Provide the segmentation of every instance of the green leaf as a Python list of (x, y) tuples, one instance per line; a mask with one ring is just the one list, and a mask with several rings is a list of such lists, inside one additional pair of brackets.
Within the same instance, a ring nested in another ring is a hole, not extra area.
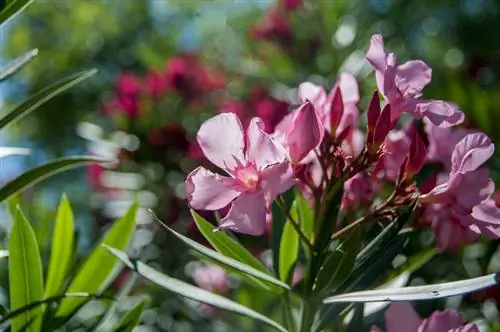
[(281, 292), (281, 289), (290, 290), (290, 287), (282, 282), (274, 278), (269, 274), (255, 268), (232, 258), (223, 255), (216, 251), (210, 249), (192, 240), (177, 232), (163, 223), (157, 217), (153, 215), (156, 220), (165, 228), (177, 238), (179, 239), (191, 248), (203, 256), (208, 258), (212, 261), (239, 274), (244, 276), (251, 277), (257, 281), (260, 281), (259, 286), (263, 282), (270, 288), (275, 291)]
[(359, 227), (351, 232), (349, 235), (329, 256), (325, 261), (319, 272), (315, 285), (315, 291), (320, 293), (324, 291), (331, 291), (337, 288), (349, 275), (353, 269), (358, 251), (361, 246), (363, 238), (363, 230)]
[(348, 327), (347, 332), (356, 332), (363, 331), (364, 326), (363, 321), (364, 323), (364, 305), (360, 304), (356, 304), (354, 308), (354, 314)]
[(402, 265), (397, 267), (394, 271), (389, 274), (387, 281), (388, 282), (396, 278), (405, 273), (412, 273), (417, 270), (432, 259), (437, 253), (437, 249), (434, 247), (428, 248), (420, 252), (415, 254), (407, 259)]
[(164, 288), (169, 291), (186, 298), (213, 306), (225, 310), (240, 314), (262, 322), (275, 328), (280, 331), (286, 332), (287, 330), (279, 324), (263, 315), (224, 297), (194, 286), (166, 275), (158, 271), (139, 261), (132, 261), (125, 253), (108, 246), (106, 248), (130, 268), (135, 270), (139, 274), (148, 280)]
[[(93, 75), (97, 72), (96, 68), (91, 70), (83, 71), (70, 76), (55, 83), (42, 90), (12, 110), (10, 112), (0, 119), (0, 129), (18, 120), (31, 112), (50, 99), (73, 86)], [(0, 22), (1, 20), (1, 13), (0, 15)]]
[(38, 49), (33, 49), (23, 54), (10, 62), (2, 68), (0, 70), (0, 82), (6, 80), (22, 68), (34, 58), (38, 53)]
[[(67, 292), (71, 293), (80, 292), (96, 293), (102, 290), (106, 285), (118, 265), (116, 259), (108, 254), (106, 250), (101, 246), (104, 244), (123, 250), (127, 248), (134, 232), (136, 220), (136, 215), (138, 207), (137, 203), (134, 203), (123, 217), (116, 221), (112, 226), (105, 234), (100, 244), (92, 251), (79, 270), (69, 286)], [(70, 315), (77, 309), (82, 302), (80, 299), (66, 299), (61, 304), (56, 314), (57, 318)]]
[(314, 210), (310, 207), (308, 202), (303, 196), (300, 192), (297, 192), (295, 198), (294, 204), (296, 204), (297, 215), (301, 228), (303, 232), (310, 241), (314, 238)]
[[(295, 265), (298, 255), (299, 251), (299, 236), (292, 223), (288, 220), (285, 225), (282, 235), (280, 245), (281, 251), (280, 249), (279, 268), (279, 275), (281, 280), (285, 282), (289, 282), (292, 278), (293, 274), (293, 269)], [(293, 211), (295, 205), (295, 204), (291, 206)]]
[(63, 195), (60, 202), (57, 213), (56, 220), (53, 231), (51, 253), (45, 289), (45, 297), (47, 298), (55, 295), (59, 293), (63, 287), (70, 260), (72, 256), (74, 236), (74, 219), (71, 207), (66, 195)]
[[(42, 265), (38, 246), (34, 231), (20, 209), (18, 207), (14, 220), (9, 241), (9, 285), (11, 309), (14, 311), (39, 300), (43, 299), (43, 280)], [(24, 325), (33, 320), (27, 331), (32, 331), (36, 332), (40, 331), (42, 320), (42, 313), (41, 308), (29, 312), (25, 312), (12, 320), (12, 331), (15, 332), (20, 330)]]
[(500, 274), (491, 274), (486, 276), (458, 281), (431, 285), (421, 286), (405, 287), (394, 289), (371, 290), (338, 295), (324, 299), (322, 303), (347, 302), (367, 302), (406, 301), (427, 300), (466, 294), (500, 284)]
[(75, 156), (71, 157), (67, 157), (56, 159), (39, 166), (33, 168), (22, 174), (8, 183), (0, 189), (0, 202), (2, 202), (28, 187), (41, 181), (50, 176), (72, 168), (94, 163), (109, 162), (109, 160), (94, 156)]
[(18, 14), (25, 9), (31, 4), (32, 4), (34, 0), (9, 0), (11, 1), (7, 1), (7, 3), (5, 7), (0, 13), (0, 27), (13, 18)]
[[(273, 264), (273, 268), (276, 276), (280, 278), (279, 272), (280, 250), (281, 241), (282, 235), (286, 221), (286, 217), (282, 210), (279, 206), (276, 201), (273, 203), (271, 208), (272, 212), (271, 234), (270, 239), (270, 245), (272, 253)], [(281, 195), (278, 199), (283, 199), (285, 209), (289, 212), (294, 199), (294, 190), (290, 189), (285, 193)]]
[(257, 270), (265, 273), (269, 272), (266, 267), (238, 242), (222, 231), (215, 231), (215, 227), (191, 209), (191, 213), (196, 224), (201, 233), (214, 248), (220, 253), (228, 257), (250, 266)]
[(107, 299), (113, 299), (108, 296), (91, 294), (85, 293), (68, 293), (32, 302), (25, 306), (7, 313), (0, 319), (0, 325), (2, 325), (8, 321), (16, 318), (22, 315), (27, 314), (36, 310), (40, 310), (42, 306), (53, 303), (57, 303), (61, 301), (66, 298), (70, 298), (74, 297), (81, 298), (85, 298), (86, 300)]
[(148, 303), (148, 299), (144, 299), (134, 306), (122, 319), (117, 326), (113, 331), (118, 332), (132, 332), (135, 327), (140, 323), (140, 319), (143, 311)]

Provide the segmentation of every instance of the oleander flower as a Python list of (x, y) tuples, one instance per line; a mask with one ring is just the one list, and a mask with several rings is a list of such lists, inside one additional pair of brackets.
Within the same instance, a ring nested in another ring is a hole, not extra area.
[(262, 235), (265, 230), (266, 215), (273, 200), (280, 194), (286, 191), (294, 185), (293, 171), (287, 159), (287, 154), (284, 148), (264, 132), (262, 120), (258, 118), (252, 119), (246, 132), (237, 116), (231, 112), (217, 115), (203, 123), (198, 132), (197, 137), (198, 142), (206, 158), (218, 167), (226, 172), (228, 176), (223, 176), (200, 167), (191, 172), (186, 179), (187, 194), (189, 203), (193, 209), (206, 210), (219, 210), (231, 204), (228, 214), (221, 220), (219, 228), (231, 230), (252, 235)]
[(411, 60), (397, 66), (396, 57), (394, 53), (387, 53), (384, 47), (383, 39), (381, 35), (374, 35), (371, 39), (366, 58), (375, 70), (377, 87), (391, 107), (391, 122), (397, 121), (401, 113), (408, 113), (418, 118), (426, 117), (434, 124), (441, 127), (449, 127), (463, 122), (464, 116), (455, 104), (448, 102), (437, 100), (423, 100), (419, 99), (422, 95), (422, 91), (427, 84), (431, 81), (432, 70), (422, 60)]
[(197, 285), (203, 289), (221, 294), (227, 293), (229, 290), (229, 281), (228, 276), (225, 270), (220, 267), (216, 265), (210, 264), (199, 265), (193, 272), (192, 275), (193, 280)]

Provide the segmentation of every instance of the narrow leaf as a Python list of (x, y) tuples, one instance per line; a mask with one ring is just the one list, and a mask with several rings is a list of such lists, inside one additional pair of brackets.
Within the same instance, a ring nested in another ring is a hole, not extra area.
[(25, 9), (31, 4), (32, 4), (34, 0), (9, 0), (11, 1), (7, 1), (7, 3), (5, 7), (0, 13), (0, 27), (13, 18), (18, 14)]
[(135, 327), (140, 323), (140, 319), (143, 312), (149, 300), (145, 299), (134, 306), (122, 319), (114, 330), (116, 332), (132, 332)]
[(71, 207), (66, 195), (63, 195), (60, 202), (53, 231), (51, 254), (47, 277), (45, 292), (45, 297), (47, 298), (59, 294), (63, 286), (71, 257), (72, 257), (74, 234), (74, 219)]
[(271, 284), (273, 291), (278, 287), (278, 291), (282, 289), (290, 290), (288, 285), (274, 278), (270, 275), (234, 259), (223, 255), (200, 244), (177, 232), (163, 223), (155, 216), (153, 217), (165, 228), (176, 237), (197, 252), (224, 267), (229, 267), (243, 275), (253, 277), (268, 284)]
[(354, 306), (354, 313), (353, 318), (350, 323), (348, 327), (347, 332), (356, 332), (363, 331), (364, 323), (363, 325), (364, 319), (364, 306), (361, 304), (362, 305), (358, 304)]
[[(18, 207), (14, 220), (9, 241), (9, 286), (11, 307), (14, 311), (31, 303), (41, 300), (43, 297), (43, 286), (42, 265), (38, 246), (34, 231)], [(41, 308), (24, 313), (12, 321), (12, 332), (18, 331), (27, 323), (34, 320), (27, 330), (36, 332), (40, 331), (42, 319), (41, 314)]]
[[(0, 129), (18, 120), (31, 112), (50, 99), (73, 86), (93, 75), (97, 72), (96, 68), (91, 70), (83, 71), (70, 76), (55, 83), (42, 90), (12, 110), (0, 119)], [(25, 1), (23, 0), (19, 0), (16, 2)], [(0, 14), (0, 23), (1, 21), (1, 12)]]
[(308, 202), (303, 196), (300, 192), (297, 192), (295, 197), (295, 203), (297, 207), (298, 219), (300, 223), (303, 232), (309, 240), (312, 240), (314, 236), (314, 210), (310, 207)]
[(25, 53), (13, 60), (8, 63), (7, 65), (0, 69), (0, 82), (5, 80), (14, 74), (32, 60), (38, 53), (38, 49), (34, 49)]
[(218, 308), (240, 314), (256, 320), (260, 321), (281, 331), (286, 332), (287, 330), (277, 323), (263, 315), (239, 304), (219, 295), (210, 292), (161, 273), (145, 264), (139, 261), (132, 261), (125, 253), (108, 246), (106, 248), (115, 256), (119, 258), (126, 265), (148, 280), (168, 290), (185, 298), (211, 305)]
[[(293, 273), (292, 273), (298, 256), (299, 250), (299, 236), (294, 227), (288, 219), (285, 225), (280, 244), (280, 248), (283, 250), (280, 250), (279, 267), (279, 275), (281, 280), (285, 282), (289, 282), (292, 278)], [(293, 211), (293, 205), (292, 208)]]
[(345, 294), (334, 296), (323, 300), (323, 303), (345, 302), (372, 302), (395, 301), (410, 301), (436, 299), (446, 297), (465, 294), (469, 293), (500, 284), (500, 274), (490, 274), (490, 275), (453, 282), (422, 286), (406, 287), (394, 289), (376, 290), (364, 291)]
[[(80, 292), (96, 293), (102, 290), (106, 285), (118, 265), (116, 259), (108, 254), (101, 244), (105, 244), (124, 250), (127, 248), (135, 228), (136, 219), (136, 215), (138, 207), (137, 203), (134, 203), (123, 217), (116, 221), (112, 226), (105, 234), (101, 243), (97, 245), (85, 261), (69, 286), (67, 292), (71, 293)], [(61, 304), (56, 314), (57, 318), (71, 314), (83, 301), (79, 299), (66, 299)]]
[[(272, 256), (273, 268), (275, 274), (278, 278), (280, 277), (279, 272), (280, 250), (281, 240), (286, 221), (286, 218), (284, 213), (276, 201), (271, 206), (272, 217), (271, 230), (270, 243), (270, 247), (272, 252)], [(285, 193), (281, 195), (278, 199), (282, 199), (285, 210), (289, 212), (294, 199), (295, 192), (292, 188)]]
[(71, 157), (67, 157), (56, 159), (39, 166), (33, 168), (22, 174), (8, 183), (0, 189), (0, 202), (2, 202), (28, 187), (41, 181), (48, 177), (66, 170), (77, 167), (89, 164), (96, 163), (109, 162), (109, 160), (94, 156), (75, 156)]
[(222, 231), (215, 232), (215, 227), (195, 212), (191, 211), (194, 220), (199, 230), (211, 245), (219, 252), (225, 256), (229, 257), (263, 272), (268, 273), (268, 269), (245, 248), (239, 243)]

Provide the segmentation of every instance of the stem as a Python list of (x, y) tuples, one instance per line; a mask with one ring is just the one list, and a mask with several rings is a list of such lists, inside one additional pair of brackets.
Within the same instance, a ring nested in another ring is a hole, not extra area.
[(284, 312), (285, 318), (287, 325), (288, 330), (292, 332), (298, 331), (296, 330), (295, 321), (293, 315), (292, 305), (290, 295), (291, 294), (287, 292), (284, 296), (284, 304), (285, 308)]
[(295, 229), (301, 239), (309, 250), (313, 250), (313, 247), (306, 235), (302, 232), (302, 230), (299, 225), (293, 218), (285, 207), (281, 197), (276, 200), (278, 205), (282, 211)]
[(315, 314), (314, 305), (308, 301), (304, 301), (301, 318), (300, 332), (310, 332), (314, 321)]

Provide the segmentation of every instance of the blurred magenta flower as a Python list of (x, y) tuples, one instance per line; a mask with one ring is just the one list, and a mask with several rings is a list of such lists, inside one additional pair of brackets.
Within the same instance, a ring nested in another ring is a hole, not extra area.
[(287, 49), (291, 46), (293, 39), (292, 27), (291, 26), (285, 12), (276, 7), (274, 7), (266, 11), (263, 22), (253, 25), (250, 29), (250, 35), (256, 39), (263, 39), (278, 42), (283, 48)]
[(294, 11), (295, 10), (303, 5), (304, 0), (280, 0), (280, 2), (286, 10), (290, 11)]
[[(385, 312), (386, 332), (479, 332), (477, 325), (470, 323), (466, 325), (457, 311), (449, 309), (442, 311), (435, 311), (432, 315), (425, 319), (421, 319), (414, 310), (409, 302), (393, 302)], [(373, 326), (371, 330), (373, 332), (380, 332), (379, 328)]]
[(115, 98), (103, 106), (106, 113), (110, 113), (119, 112), (127, 116), (127, 118), (134, 119), (139, 116), (139, 106), (141, 95), (141, 84), (137, 77), (132, 74), (126, 73), (122, 73), (118, 78), (116, 86)]
[(221, 221), (219, 228), (231, 229), (238, 232), (254, 235), (262, 235), (265, 230), (266, 214), (272, 202), (277, 196), (292, 187), (294, 183), (293, 171), (286, 159), (286, 151), (268, 135), (264, 132), (262, 120), (254, 117), (245, 133), (241, 123), (237, 116), (231, 113), (217, 115), (203, 123), (198, 132), (197, 140), (206, 158), (218, 167), (226, 172), (229, 176), (222, 176), (200, 167), (191, 172), (186, 179), (186, 183), (188, 200), (192, 208), (203, 210), (220, 210), (231, 203), (231, 207), (228, 213)]
[(365, 203), (369, 206), (369, 202), (374, 198), (376, 191), (376, 184), (373, 178), (372, 178), (367, 174), (363, 172), (360, 172), (349, 179), (345, 182), (344, 187), (344, 194), (342, 200), (341, 206), (341, 210), (346, 211), (344, 210), (354, 209), (358, 208), (360, 204)]
[(166, 78), (161, 72), (151, 71), (146, 75), (145, 82), (148, 94), (154, 99), (160, 98), (166, 91), (167, 87), (167, 83)]
[(409, 113), (418, 118), (426, 117), (434, 124), (441, 127), (449, 127), (463, 122), (464, 116), (455, 104), (437, 100), (420, 100), (423, 88), (431, 81), (432, 70), (422, 60), (416, 60), (408, 61), (400, 65), (396, 64), (396, 57), (394, 53), (387, 53), (384, 47), (383, 39), (381, 35), (374, 35), (371, 39), (370, 45), (366, 54), (366, 58), (375, 70), (377, 86), (385, 98), (391, 106), (391, 122), (397, 121), (402, 112)]
[(213, 292), (221, 294), (227, 293), (229, 290), (229, 283), (228, 276), (225, 270), (220, 267), (216, 265), (210, 264), (205, 264), (196, 268), (193, 272), (192, 276), (193, 280), (197, 285), (203, 289)]

